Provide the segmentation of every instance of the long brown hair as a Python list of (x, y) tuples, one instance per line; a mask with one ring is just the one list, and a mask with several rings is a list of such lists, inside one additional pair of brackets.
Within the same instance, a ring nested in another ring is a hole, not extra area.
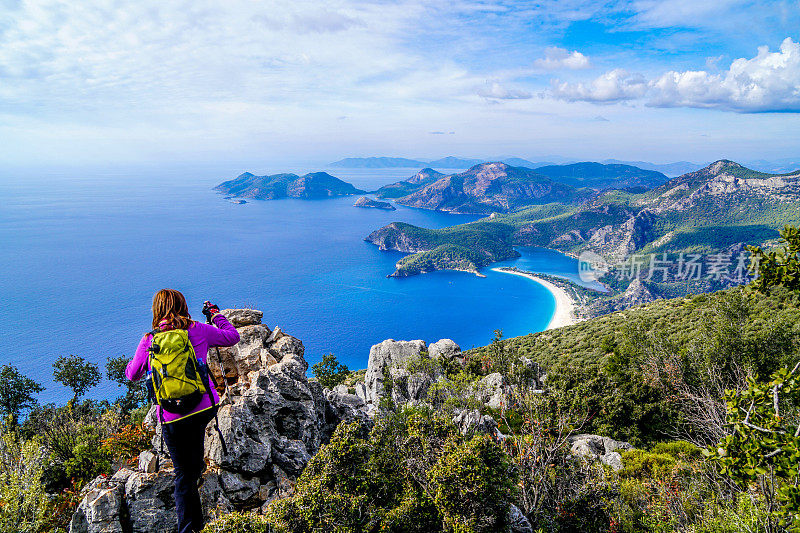
[(187, 329), (192, 322), (191, 318), (185, 298), (181, 292), (171, 289), (162, 289), (154, 295), (152, 307), (153, 317), (152, 326), (154, 330), (159, 328), (159, 324), (164, 320), (174, 328), (179, 329)]

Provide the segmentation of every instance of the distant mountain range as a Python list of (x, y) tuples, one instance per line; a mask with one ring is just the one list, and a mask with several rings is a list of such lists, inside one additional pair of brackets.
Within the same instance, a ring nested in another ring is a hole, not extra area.
[(459, 213), (479, 213), (506, 212), (528, 204), (554, 202), (570, 203), (588, 198), (592, 191), (576, 189), (640, 188), (639, 192), (658, 186), (670, 179), (661, 173), (621, 164), (606, 165), (598, 163), (588, 162), (565, 165), (550, 165), (533, 169), (521, 166), (515, 166), (502, 162), (480, 163), (461, 173), (446, 175), (430, 168), (425, 168), (408, 179), (382, 187), (374, 192), (379, 197), (396, 199), (397, 203), (410, 206)]
[(556, 163), (552, 162), (543, 162), (537, 163), (516, 157), (480, 159), (449, 156), (443, 158), (432, 160), (413, 159), (388, 157), (345, 158), (329, 164), (328, 167), (343, 168), (408, 168), (431, 167), (447, 169), (465, 169), (484, 162), (499, 161), (513, 166), (532, 168)]
[[(580, 162), (557, 156), (544, 156), (540, 161), (533, 161), (517, 157), (496, 157), (481, 159), (450, 156), (435, 160), (386, 157), (347, 158), (331, 163), (329, 167), (344, 168), (420, 168), (425, 167), (445, 169), (465, 169), (483, 162), (500, 161), (512, 166), (529, 168), (534, 169), (545, 166), (569, 164)], [(598, 162), (607, 165), (619, 164), (637, 167), (641, 169), (659, 172), (669, 177), (674, 177), (698, 170), (708, 165), (685, 161), (660, 164), (643, 161), (630, 161), (614, 159), (606, 159)], [(784, 173), (800, 169), (800, 158), (786, 158), (770, 161), (764, 159), (744, 162), (745, 166), (762, 172)]]
[(607, 159), (602, 161), (603, 164), (618, 164), (634, 166), (642, 169), (655, 171), (673, 177), (698, 170), (704, 167), (705, 165), (684, 161), (662, 164), (658, 164), (642, 161), (625, 161), (613, 159)]
[(346, 158), (329, 164), (328, 167), (343, 168), (407, 168), (434, 167), (450, 169), (467, 168), (485, 161), (480, 159), (460, 158), (450, 156), (434, 160), (422, 160), (402, 158), (387, 157)]
[[(532, 161), (517, 157), (497, 157), (484, 159), (466, 158), (450, 156), (439, 159), (432, 160), (384, 157), (347, 158), (329, 164), (328, 167), (343, 168), (418, 168), (423, 167), (445, 169), (466, 169), (483, 162), (502, 162), (515, 167), (523, 167), (535, 169), (542, 167), (576, 163), (579, 162), (556, 156), (548, 156), (541, 161)], [(619, 164), (637, 167), (641, 169), (659, 172), (671, 177), (700, 169), (703, 165), (683, 161), (665, 164), (657, 164), (641, 161), (625, 161), (609, 159), (600, 162), (607, 165)]]
[(381, 198), (398, 198), (406, 196), (415, 192), (420, 189), (437, 181), (446, 175), (430, 168), (424, 168), (408, 179), (384, 186), (379, 189), (374, 193)]
[(428, 162), (403, 158), (387, 157), (369, 157), (365, 158), (345, 158), (329, 164), (328, 167), (343, 168), (417, 168), (427, 166)]
[(770, 161), (761, 159), (759, 160), (749, 161), (745, 163), (746, 166), (755, 170), (772, 173), (788, 173), (800, 169), (800, 158), (786, 158), (778, 160)]
[(233, 180), (225, 181), (213, 189), (224, 194), (240, 198), (248, 198), (264, 200), (287, 198), (317, 199), (359, 194), (366, 192), (356, 188), (352, 185), (324, 172), (311, 173), (301, 176), (289, 173), (261, 176), (257, 176), (249, 172), (245, 172)]

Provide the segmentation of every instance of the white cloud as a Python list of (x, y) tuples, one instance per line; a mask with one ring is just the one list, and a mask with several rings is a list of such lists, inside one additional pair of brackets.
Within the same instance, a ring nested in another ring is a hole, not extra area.
[(727, 71), (717, 74), (702, 70), (692, 71), (670, 71), (648, 81), (642, 75), (630, 74), (620, 68), (606, 73), (589, 83), (569, 83), (553, 80), (550, 93), (553, 97), (570, 101), (582, 101), (605, 103), (643, 99), (651, 107), (677, 107), (710, 108), (746, 112), (800, 112), (800, 44), (787, 37), (776, 52), (770, 52), (767, 46), (759, 47), (757, 56), (750, 59), (740, 58), (733, 61)]
[(548, 47), (545, 51), (545, 57), (534, 61), (534, 65), (538, 68), (549, 70), (559, 70), (563, 69), (576, 70), (585, 69), (591, 67), (590, 62), (588, 57), (576, 50), (570, 52), (566, 49), (555, 47)]
[(517, 99), (530, 99), (533, 95), (529, 92), (524, 90), (508, 88), (497, 82), (488, 82), (485, 86), (480, 88), (476, 91), (479, 96), (490, 99), (516, 100)]
[(629, 73), (622, 69), (614, 69), (598, 77), (587, 84), (581, 83), (572, 84), (556, 80), (552, 80), (550, 93), (556, 98), (571, 101), (585, 101), (597, 103), (611, 103), (639, 98), (647, 92), (647, 81), (642, 75)]
[(787, 111), (800, 112), (800, 44), (787, 37), (782, 43), (778, 52), (770, 52), (767, 46), (759, 47), (757, 56), (751, 59), (740, 58), (735, 60), (726, 72), (719, 74), (710, 74), (704, 71), (667, 72), (651, 83), (652, 93), (649, 104), (658, 107), (704, 107), (728, 109), (744, 112)]

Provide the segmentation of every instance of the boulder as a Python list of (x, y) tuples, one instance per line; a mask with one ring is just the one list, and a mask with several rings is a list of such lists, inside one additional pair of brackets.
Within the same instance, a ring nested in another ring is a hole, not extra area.
[(88, 484), (82, 492), (83, 497), (71, 519), (69, 532), (74, 533), (122, 533), (124, 529), (122, 523), (122, 510), (124, 502), (124, 484), (100, 476)]
[(510, 504), (507, 520), (508, 525), (507, 530), (508, 533), (533, 533), (533, 529), (531, 523), (519, 508), (513, 504)]
[(174, 486), (174, 471), (170, 469), (163, 469), (155, 473), (136, 472), (129, 476), (124, 486), (125, 494), (125, 502), (128, 512), (131, 531), (138, 533), (157, 531), (171, 532), (177, 530), (177, 516), (174, 510), (173, 490)]
[(599, 458), (602, 463), (610, 467), (615, 471), (620, 471), (623, 467), (621, 454), (615, 451), (603, 455)]
[(365, 383), (361, 382), (357, 382), (355, 386), (355, 394), (360, 398), (367, 404), (368, 396), (367, 389)]
[(442, 339), (428, 346), (428, 352), (431, 358), (437, 358), (437, 357), (450, 360), (457, 358), (463, 358), (462, 355), (461, 348), (452, 339)]
[(399, 405), (408, 403), (415, 404), (419, 403), (426, 399), (428, 390), (438, 376), (433, 376), (421, 373), (411, 373), (404, 369), (395, 367), (390, 370), (390, 374), (393, 383), (392, 390), (392, 400)]
[(361, 397), (337, 390), (325, 390), (325, 415), (324, 440), (328, 440), (339, 423), (344, 422), (350, 422), (356, 420), (366, 424), (370, 424), (370, 419), (368, 415), (366, 403)]
[(368, 402), (377, 405), (383, 393), (383, 381), (391, 368), (398, 367), (406, 360), (412, 357), (420, 355), (427, 348), (425, 342), (421, 340), (405, 341), (396, 341), (391, 338), (371, 347), (369, 357), (365, 381)]
[(479, 388), (481, 392), (481, 398), (484, 403), (490, 407), (497, 409), (502, 407), (505, 403), (505, 378), (499, 373), (492, 373), (482, 378), (479, 383)]
[(260, 311), (252, 309), (225, 309), (220, 312), (230, 321), (233, 326), (237, 328), (245, 326), (256, 325), (262, 323), (263, 313)]
[(459, 429), (462, 435), (474, 434), (478, 433), (483, 434), (498, 435), (497, 422), (489, 415), (483, 415), (477, 410), (462, 410), (453, 417), (453, 421)]
[(157, 461), (157, 455), (151, 451), (148, 450), (141, 453), (138, 458), (138, 469), (143, 472), (151, 473), (156, 471)]
[(622, 468), (622, 455), (618, 452), (633, 449), (635, 448), (628, 443), (623, 441), (617, 441), (608, 437), (590, 434), (579, 434), (570, 437), (571, 447), (572, 453), (590, 460), (599, 461), (617, 471)]
[(210, 368), (220, 382), (223, 376), (227, 382), (239, 380), (246, 380), (249, 373), (261, 369), (266, 355), (270, 355), (265, 345), (265, 339), (272, 333), (265, 325), (257, 324), (244, 326), (237, 329), (240, 335), (240, 341), (235, 346), (219, 348), (219, 356), (217, 356), (216, 349), (210, 349), (208, 359)]

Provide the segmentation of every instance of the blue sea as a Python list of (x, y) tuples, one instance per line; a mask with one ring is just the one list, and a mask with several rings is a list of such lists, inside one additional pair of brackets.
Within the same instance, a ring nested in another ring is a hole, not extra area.
[[(543, 330), (553, 314), (555, 302), (551, 294), (540, 285), (522, 277), (485, 270), (486, 279), (465, 273), (438, 272), (405, 279), (387, 278), (402, 253), (380, 251), (363, 239), (372, 231), (396, 220), (427, 227), (443, 227), (476, 219), (471, 216), (445, 214), (399, 206), (397, 211), (353, 208), (354, 197), (312, 201), (295, 200), (253, 201), (237, 206), (210, 189), (245, 170), (261, 173), (320, 170), (316, 168), (173, 167), (167, 168), (7, 171), (0, 174), (0, 304), (3, 313), (0, 364), (11, 364), (46, 387), (39, 401), (66, 401), (69, 391), (52, 380), (52, 363), (59, 355), (78, 354), (103, 367), (107, 356), (132, 355), (141, 336), (150, 329), (150, 306), (153, 293), (166, 286), (184, 292), (194, 318), (203, 320), (200, 310), (205, 298), (225, 307), (250, 307), (264, 311), (264, 323), (302, 339), (310, 365), (329, 352), (352, 369), (366, 368), (370, 346), (385, 339), (453, 339), (465, 349), (489, 343), (495, 328), (510, 337)], [(521, 249), (522, 257), (502, 264), (578, 279), (576, 260), (545, 249)], [(412, 175), (415, 169), (336, 170), (329, 172), (367, 191)], [(105, 381), (88, 394), (93, 398), (114, 398), (118, 393), (117, 386)]]

